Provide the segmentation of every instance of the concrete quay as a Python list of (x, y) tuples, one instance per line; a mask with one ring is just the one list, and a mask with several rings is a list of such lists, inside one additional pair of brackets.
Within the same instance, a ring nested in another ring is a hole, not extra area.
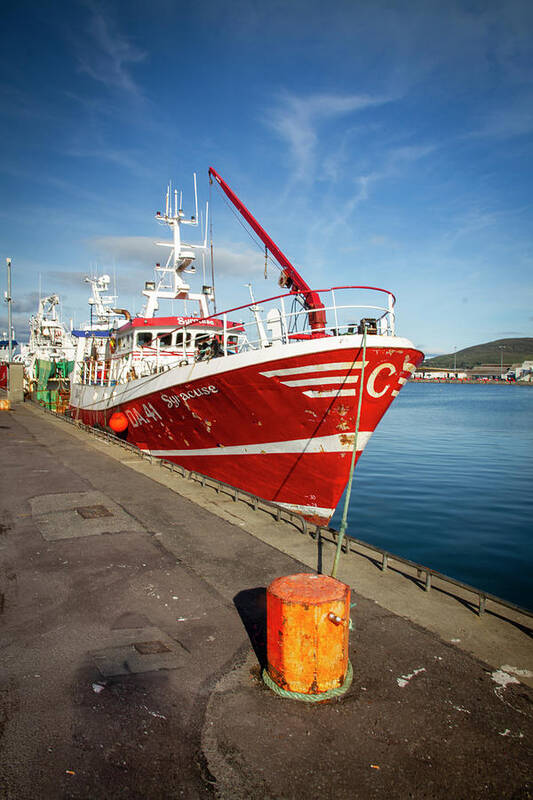
[(339, 577), (352, 586), (354, 628), (349, 646), (355, 681), (345, 697), (325, 704), (306, 704), (280, 698), (262, 684), (259, 671), (265, 655), (264, 588), (278, 575), (331, 568), (332, 542), (302, 535), (295, 527), (166, 470), (26, 403), (0, 414), (0, 799), (59, 798), (198, 798), (290, 800), (304, 798), (506, 798), (520, 800), (533, 797), (533, 655), (530, 618), (515, 611), (505, 615), (491, 607), (479, 618), (466, 598), (437, 587), (426, 594), (415, 579), (393, 568), (381, 573), (368, 553), (349, 553), (342, 557)]

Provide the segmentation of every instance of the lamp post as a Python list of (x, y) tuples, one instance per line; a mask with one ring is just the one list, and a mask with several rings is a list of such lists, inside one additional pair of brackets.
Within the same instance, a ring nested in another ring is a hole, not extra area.
[(5, 299), (8, 305), (8, 362), (12, 362), (12, 319), (11, 306), (12, 302), (11, 291), (11, 266), (12, 258), (6, 258), (7, 274), (7, 290)]

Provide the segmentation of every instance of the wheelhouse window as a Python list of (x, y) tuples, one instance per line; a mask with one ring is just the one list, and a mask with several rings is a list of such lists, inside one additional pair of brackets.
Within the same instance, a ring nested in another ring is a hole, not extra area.
[(170, 347), (172, 343), (172, 333), (168, 333), (163, 335), (159, 337), (160, 345), (162, 347)]
[(177, 332), (176, 337), (176, 346), (183, 349), (184, 345), (186, 349), (190, 349), (192, 340), (192, 336), (191, 333), (186, 333), (184, 338), (183, 332)]
[(131, 349), (133, 338), (132, 334), (128, 334), (119, 337), (118, 342), (118, 347), (121, 349)]
[(142, 347), (151, 345), (152, 340), (152, 332), (148, 331), (140, 331), (137, 335), (137, 344)]
[(209, 343), (210, 339), (211, 338), (209, 334), (205, 334), (201, 333), (203, 334), (197, 334), (195, 340), (195, 345), (198, 349), (198, 347), (202, 347), (207, 344)]

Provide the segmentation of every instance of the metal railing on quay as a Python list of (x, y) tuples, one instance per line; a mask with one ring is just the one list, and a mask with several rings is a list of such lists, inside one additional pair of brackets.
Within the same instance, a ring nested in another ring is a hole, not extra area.
[[(245, 490), (193, 470), (189, 470), (175, 462), (160, 458), (141, 450), (136, 446), (104, 430), (86, 425), (71, 417), (57, 413), (43, 406), (33, 403), (47, 413), (91, 434), (97, 438), (116, 444), (125, 449), (152, 463), (159, 463), (160, 467), (179, 474), (184, 478), (198, 482), (202, 487), (212, 488), (218, 493), (228, 494), (235, 502), (240, 501), (246, 503), (255, 511), (261, 510), (270, 514), (278, 521), (288, 522), (298, 529), (301, 534), (336, 544), (338, 533), (336, 529), (322, 526), (309, 522), (299, 514), (276, 503), (259, 497)], [(433, 587), (436, 591), (447, 592), (450, 586), (461, 590), (462, 594), (455, 592), (453, 596), (466, 603), (481, 616), (485, 613), (500, 614), (494, 609), (487, 609), (487, 601), (499, 607), (533, 619), (533, 611), (517, 605), (511, 602), (439, 572), (431, 568), (390, 552), (378, 546), (346, 534), (343, 553), (355, 553), (362, 557), (369, 558), (384, 573), (390, 568), (416, 581), (428, 593)], [(475, 603), (465, 599), (464, 592), (477, 598)], [(416, 571), (416, 576), (398, 568), (402, 566)], [(365, 553), (358, 552), (362, 548), (380, 557), (374, 558)], [(440, 582), (447, 588), (433, 584), (434, 579)], [(515, 624), (516, 620), (505, 617)], [(533, 624), (529, 627), (533, 632)]]

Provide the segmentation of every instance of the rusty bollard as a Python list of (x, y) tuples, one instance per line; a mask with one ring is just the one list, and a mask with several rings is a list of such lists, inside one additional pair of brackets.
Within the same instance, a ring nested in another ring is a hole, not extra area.
[(350, 587), (335, 579), (324, 575), (302, 573), (275, 579), (267, 589), (267, 668), (262, 675), (266, 684), (280, 695), (312, 702), (325, 700), (343, 694), (351, 685), (352, 671), (348, 656), (350, 601)]

